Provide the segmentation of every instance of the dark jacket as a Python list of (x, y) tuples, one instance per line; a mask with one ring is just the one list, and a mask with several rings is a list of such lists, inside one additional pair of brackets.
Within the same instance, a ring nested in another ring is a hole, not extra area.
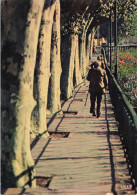
[(104, 93), (106, 88), (108, 84), (108, 79), (106, 73), (107, 72), (100, 67), (101, 66), (95, 67), (93, 65), (89, 71), (87, 78), (88, 82), (89, 80), (90, 82), (89, 92), (94, 93), (102, 93), (102, 94)]

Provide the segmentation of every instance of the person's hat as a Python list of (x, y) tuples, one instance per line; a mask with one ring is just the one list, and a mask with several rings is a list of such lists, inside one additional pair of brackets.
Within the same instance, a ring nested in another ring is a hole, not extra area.
[(98, 64), (96, 61), (94, 62), (90, 65), (92, 69), (93, 66), (93, 68), (97, 68), (99, 66), (99, 62)]
[(101, 58), (100, 55), (99, 57), (98, 55), (97, 60), (99, 60), (100, 62)]

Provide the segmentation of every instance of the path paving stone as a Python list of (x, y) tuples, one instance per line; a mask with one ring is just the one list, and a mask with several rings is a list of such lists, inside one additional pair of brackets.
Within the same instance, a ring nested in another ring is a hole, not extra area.
[[(88, 82), (86, 81), (78, 87), (76, 87), (72, 98), (68, 101), (62, 103), (63, 105), (62, 109), (64, 114), (55, 116), (52, 121), (50, 116), (47, 117), (48, 123), (48, 131), (51, 132), (51, 138), (47, 139), (40, 138), (42, 139), (33, 140), (31, 145), (33, 158), (36, 164), (36, 170), (37, 176), (41, 177), (52, 178), (48, 186), (44, 188), (38, 188), (35, 190), (25, 190), (23, 194), (44, 194), (78, 195), (109, 195), (116, 194), (120, 195), (125, 194), (135, 194), (131, 184), (131, 180), (123, 149), (118, 130), (118, 128), (110, 98), (108, 90), (102, 99), (102, 113), (100, 118), (93, 117), (89, 112), (90, 106), (90, 98), (88, 92)], [(59, 135), (68, 132), (68, 137), (60, 137)], [(8, 189), (5, 194), (12, 194), (11, 189)], [(15, 193), (20, 189), (16, 189)], [(78, 114), (74, 114), (75, 111)]]

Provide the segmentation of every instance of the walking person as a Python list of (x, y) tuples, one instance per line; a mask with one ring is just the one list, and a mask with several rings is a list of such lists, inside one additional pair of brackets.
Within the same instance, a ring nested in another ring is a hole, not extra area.
[[(108, 79), (106, 73), (107, 72), (103, 69), (101, 67), (97, 62), (93, 62), (91, 65), (91, 69), (89, 71), (87, 78), (88, 81), (90, 81), (89, 89), (90, 95), (91, 106), (90, 109), (90, 113), (93, 113), (93, 116), (97, 116), (97, 118), (100, 117), (101, 111), (101, 104), (102, 96), (105, 92), (105, 90), (108, 84)], [(96, 113), (95, 110), (95, 103), (97, 100), (97, 104)]]
[(95, 41), (93, 44), (93, 54), (96, 54), (96, 50)]
[(102, 69), (106, 69), (106, 66), (104, 58), (102, 54), (100, 54), (97, 58), (97, 62), (98, 62)]

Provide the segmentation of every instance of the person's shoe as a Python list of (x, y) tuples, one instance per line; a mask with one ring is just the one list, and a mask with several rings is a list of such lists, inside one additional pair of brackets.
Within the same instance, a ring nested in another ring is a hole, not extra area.
[(97, 113), (97, 118), (99, 118), (101, 114), (102, 113)]
[(95, 111), (93, 111), (93, 115), (91, 116), (96, 116)]

